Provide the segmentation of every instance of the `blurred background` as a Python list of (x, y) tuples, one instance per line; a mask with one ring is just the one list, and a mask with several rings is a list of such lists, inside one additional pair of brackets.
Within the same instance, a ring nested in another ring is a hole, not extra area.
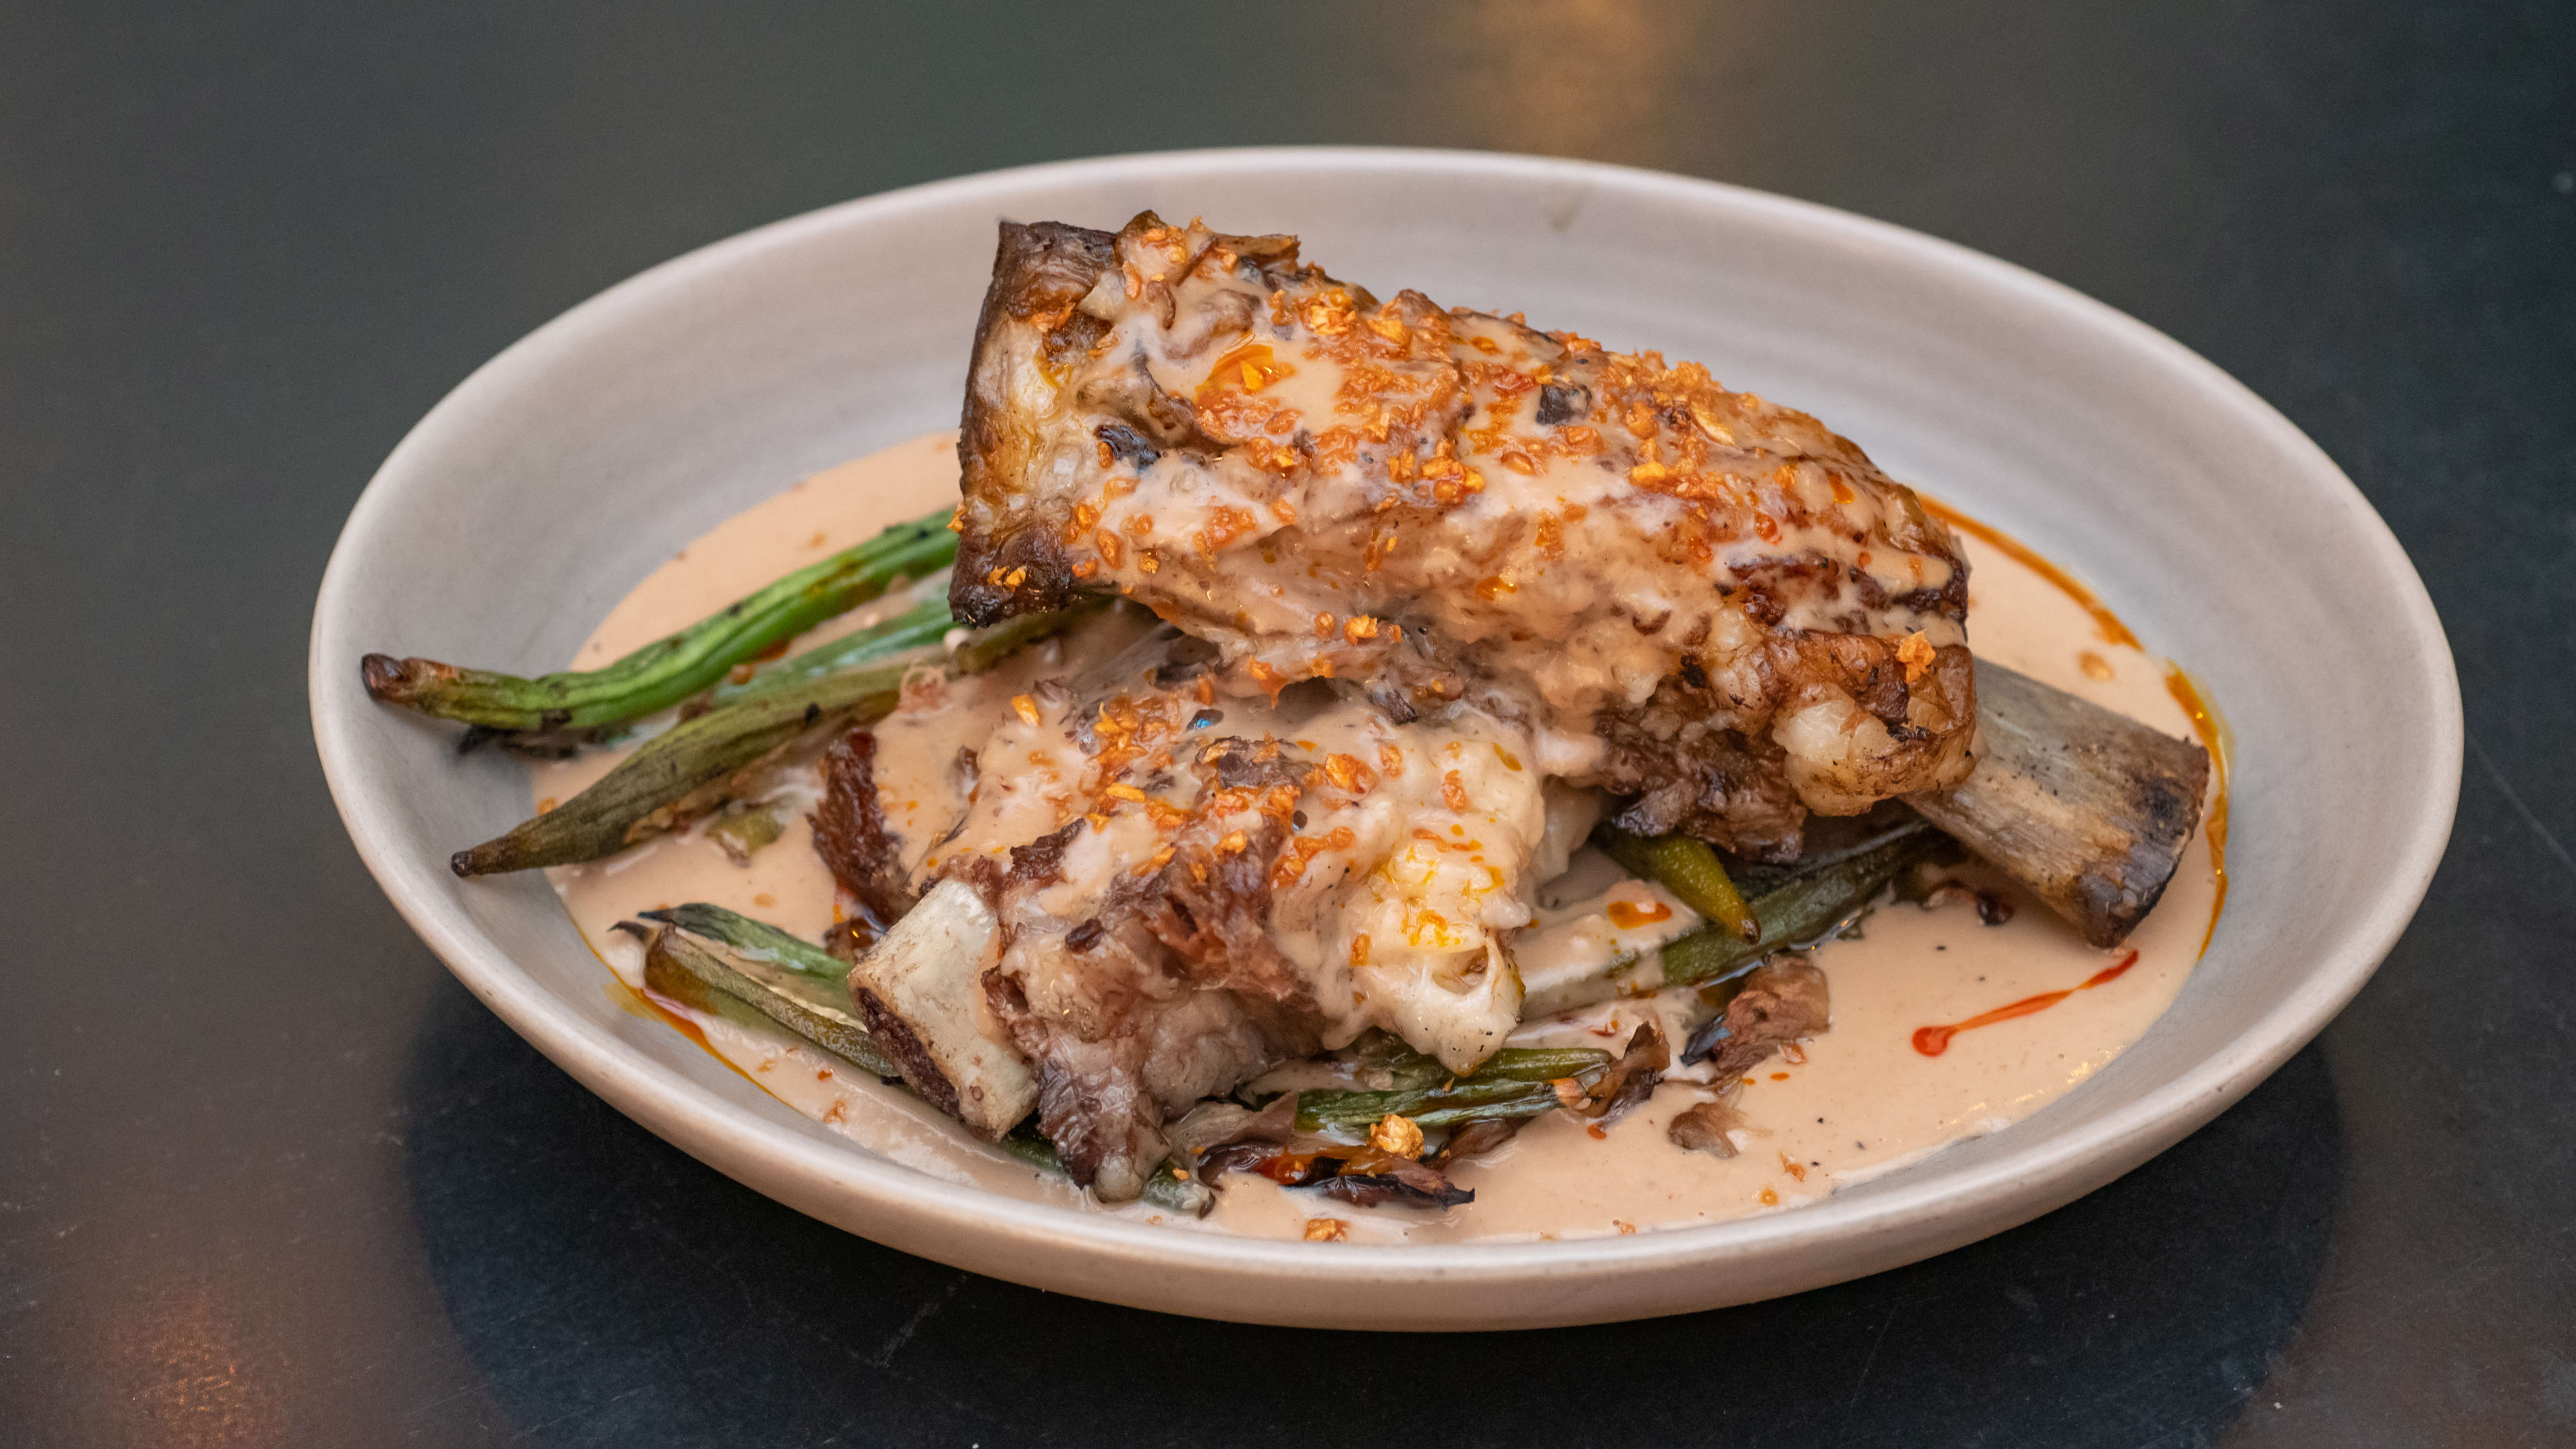
[[(2530, 1445), (2576, 1443), (2576, 779), (2560, 756), (2576, 692), (2576, 7), (2300, 1), (2105, 5), (1569, 0), (1244, 6), (297, 3), (108, 7), (0, 1), (0, 751), (15, 784), (0, 873), (10, 919), (0, 1081), (0, 1437), (36, 1445), (1280, 1443), (1433, 1435), (1443, 1444)], [(306, 726), (302, 665), (313, 590), (347, 508), (405, 429), (471, 369), (550, 316), (643, 267), (745, 228), (853, 196), (997, 166), (1122, 151), (1290, 141), (1524, 150), (1674, 170), (1849, 208), (2000, 255), (2137, 315), (2229, 369), (2305, 429), (2357, 480), (2423, 571), (2458, 656), (2471, 736), (2456, 839), (2421, 917), (2374, 983), (2318, 1043), (2211, 1128), (2114, 1186), (2019, 1231), (1910, 1269), (1776, 1303), (1650, 1324), (1505, 1336), (1400, 1339), (1197, 1324), (1041, 1295), (893, 1254), (792, 1214), (695, 1165), (589, 1097), (483, 1011), (404, 928), (357, 862), (325, 795)]]

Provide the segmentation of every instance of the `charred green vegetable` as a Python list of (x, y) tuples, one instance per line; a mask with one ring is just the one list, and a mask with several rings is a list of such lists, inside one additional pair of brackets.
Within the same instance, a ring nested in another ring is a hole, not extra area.
[(1361, 1132), (1390, 1113), (1408, 1118), (1426, 1131), (1476, 1121), (1541, 1115), (1562, 1105), (1555, 1091), (1545, 1083), (1501, 1079), (1479, 1082), (1462, 1081), (1451, 1087), (1403, 1091), (1308, 1091), (1301, 1094), (1296, 1124), (1301, 1131), (1317, 1132), (1335, 1129)]
[[(753, 768), (811, 732), (880, 717), (895, 705), (908, 664), (888, 664), (753, 688), (731, 704), (675, 726), (647, 742), (585, 791), (493, 840), (455, 854), (450, 865), (459, 876), (474, 876), (596, 860), (676, 828), (736, 796)], [(951, 676), (979, 673), (1026, 643), (1055, 632), (1083, 610), (1024, 616), (978, 634), (946, 661)]]
[(1298, 1098), (1297, 1126), (1304, 1131), (1363, 1130), (1390, 1113), (1407, 1117), (1426, 1130), (1450, 1127), (1471, 1121), (1535, 1116), (1562, 1104), (1552, 1083), (1561, 1079), (1587, 1080), (1608, 1068), (1613, 1058), (1607, 1051), (1578, 1048), (1507, 1048), (1498, 1052), (1470, 1076), (1452, 1078), (1427, 1056), (1419, 1057), (1435, 1075), (1425, 1076), (1418, 1064), (1408, 1062), (1396, 1068), (1401, 1085), (1391, 1090), (1303, 1091)]
[(1819, 854), (1786, 869), (1765, 869), (1748, 904), (1762, 931), (1750, 942), (1722, 923), (1713, 923), (1590, 971), (1530, 979), (1524, 1019), (1537, 1019), (1626, 995), (1640, 995), (1678, 985), (1701, 985), (1743, 972), (1771, 953), (1816, 942), (1849, 919), (1905, 868), (1953, 848), (1947, 837), (1911, 814), (1839, 851)]
[(649, 932), (646, 957), (647, 985), (666, 996), (708, 1010), (699, 990), (716, 992), (748, 1006), (786, 1029), (883, 1079), (897, 1075), (897, 1066), (851, 1013), (836, 984), (825, 986), (812, 975), (780, 967), (772, 961), (700, 942), (680, 930), (667, 928)]
[[(849, 1012), (837, 982), (844, 967), (816, 947), (773, 926), (713, 905), (694, 903), (648, 914), (657, 927), (646, 932), (646, 985), (656, 993), (709, 1014), (748, 1020), (747, 1010), (885, 1080), (898, 1079), (897, 1066)], [(1213, 1201), (1207, 1188), (1160, 1168), (1149, 1177), (1143, 1200), (1173, 1211), (1203, 1213)], [(1054, 1175), (1064, 1175), (1056, 1150), (1044, 1137), (1025, 1127), (1002, 1140), (1002, 1149)]]
[(850, 670), (862, 664), (912, 650), (937, 647), (957, 624), (944, 600), (930, 600), (901, 615), (825, 643), (760, 671), (744, 683), (727, 683), (716, 688), (710, 701), (718, 709), (756, 694)]
[(784, 823), (776, 810), (766, 807), (750, 807), (731, 812), (708, 827), (709, 833), (736, 865), (748, 865), (753, 855), (778, 839), (784, 830)]
[(1680, 834), (1642, 838), (1605, 823), (1595, 829), (1594, 840), (1618, 863), (1633, 874), (1657, 881), (1692, 910), (1729, 930), (1748, 943), (1760, 940), (1763, 931), (1756, 912), (1749, 908), (1712, 848), (1705, 842)]
[(696, 902), (641, 913), (644, 919), (700, 937), (728, 951), (826, 985), (839, 993), (849, 965), (829, 955), (823, 948), (769, 924), (716, 905)]
[(1673, 987), (1710, 982), (1740, 968), (1748, 969), (1770, 954), (1814, 941), (1832, 932), (1865, 906), (1903, 870), (1931, 856), (1947, 841), (1919, 819), (1901, 825), (1862, 847), (1793, 878), (1756, 898), (1751, 905), (1762, 926), (1758, 938), (1748, 942), (1724, 926), (1707, 927), (1662, 947), (1662, 984)]
[(1492, 1055), (1469, 1076), (1463, 1078), (1443, 1066), (1436, 1057), (1417, 1051), (1393, 1033), (1372, 1029), (1349, 1051), (1348, 1060), (1370, 1081), (1383, 1080), (1386, 1088), (1405, 1092), (1451, 1082), (1511, 1080), (1525, 1082), (1547, 1082), (1601, 1066), (1609, 1059), (1606, 1052), (1585, 1048), (1503, 1048)]
[(551, 811), (535, 816), (502, 836), (456, 854), (450, 862), (456, 874), (467, 877), (600, 859), (681, 825), (737, 794), (742, 774), (815, 728), (882, 716), (897, 703), (904, 667), (885, 666), (826, 678), (767, 693), (680, 724), (650, 740), (593, 785)]
[[(1213, 1207), (1214, 1196), (1210, 1189), (1186, 1176), (1175, 1177), (1167, 1165), (1150, 1172), (1140, 1196), (1143, 1201), (1168, 1210), (1202, 1216)], [(1045, 1137), (1026, 1126), (1004, 1138), (999, 1145), (1004, 1151), (1054, 1176), (1066, 1175), (1056, 1149)]]
[(416, 658), (371, 654), (362, 659), (362, 679), (373, 698), (493, 731), (571, 733), (627, 722), (672, 706), (719, 682), (728, 671), (834, 616), (877, 597), (898, 580), (919, 579), (952, 563), (958, 544), (945, 511), (894, 528), (805, 569), (792, 573), (705, 619), (597, 670), (554, 673), (532, 679)]

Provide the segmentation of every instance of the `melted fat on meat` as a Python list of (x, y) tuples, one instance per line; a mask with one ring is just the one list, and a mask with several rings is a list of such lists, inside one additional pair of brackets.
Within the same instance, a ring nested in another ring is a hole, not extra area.
[(978, 624), (1102, 590), (1126, 594), (1221, 649), (1226, 690), (1268, 696), (1301, 679), (1357, 680), (1397, 720), (1463, 701), (1533, 731), (1540, 771), (1636, 797), (1622, 823), (1649, 831), (1685, 829), (1757, 857), (1794, 857), (1805, 812), (1856, 813), (1885, 796), (1954, 785), (1969, 771), (1975, 724), (1964, 562), (1950, 533), (1856, 447), (1805, 415), (1723, 387), (1705, 370), (1401, 293), (1387, 303), (1298, 261), (1295, 238), (1226, 236), (1143, 214), (1115, 235), (1051, 223), (1006, 227), (978, 336), (960, 445), (965, 494), (952, 605)]
[(993, 901), (1003, 929), (1000, 959), (986, 979), (989, 1010), (1038, 1074), (1040, 1123), (1077, 1177), (1108, 1198), (1133, 1196), (1163, 1153), (1162, 1122), (1274, 1065), (1383, 1027), (1463, 1073), (1483, 1061), (1518, 1023), (1523, 991), (1503, 942), (1531, 916), (1525, 900), (1538, 879), (1563, 869), (1581, 799), (1552, 799), (1532, 763), (1527, 732), (1462, 705), (1399, 726), (1365, 701), (1323, 685), (1289, 691), (1278, 704), (1216, 695), (1208, 648), (1165, 627), (1078, 682), (1035, 687), (978, 752), (977, 785), (964, 817), (927, 864), (931, 875), (972, 881)]

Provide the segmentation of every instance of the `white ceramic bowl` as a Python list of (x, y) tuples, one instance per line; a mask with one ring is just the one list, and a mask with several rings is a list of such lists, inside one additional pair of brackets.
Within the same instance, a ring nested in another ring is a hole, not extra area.
[[(2028, 1220), (2109, 1181), (2212, 1118), (2309, 1040), (2365, 981), (2415, 909), (2450, 831), (2463, 737), (2452, 661), (2425, 591), (2385, 526), (2322, 451), (2240, 384), (2158, 332), (2039, 276), (1925, 236), (1804, 203), (1685, 178), (1549, 159), (1397, 150), (1279, 149), (1130, 156), (973, 176), (841, 205), (720, 242), (623, 283), (546, 325), (470, 376), (402, 441), (358, 502), (322, 582), (310, 651), (313, 722), (329, 783), (360, 853), (404, 916), (478, 998), (583, 1083), (692, 1156), (795, 1208), (905, 1251), (1050, 1290), (1220, 1319), (1369, 1328), (1503, 1328), (1609, 1320), (1707, 1308), (1806, 1289), (1920, 1259)], [(1430, 295), (1708, 364), (1726, 381), (1817, 413), (1899, 476), (2010, 530), (2088, 579), (2153, 648), (2190, 664), (2235, 731), (2230, 898), (2212, 948), (2167, 1016), (2095, 1078), (2027, 1121), (1802, 1209), (1697, 1228), (1552, 1243), (1378, 1246), (1247, 1240), (1164, 1229), (1002, 1198), (936, 1180), (874, 1156), (793, 1113), (669, 1029), (624, 1015), (546, 883), (533, 876), (460, 882), (446, 857), (524, 816), (528, 787), (505, 761), (455, 757), (450, 735), (367, 701), (357, 659), (377, 647), (535, 672), (560, 666), (608, 608), (651, 568), (715, 522), (819, 468), (953, 421), (998, 218), (1116, 224), (1143, 207), (1240, 231), (1295, 231), (1338, 274)]]

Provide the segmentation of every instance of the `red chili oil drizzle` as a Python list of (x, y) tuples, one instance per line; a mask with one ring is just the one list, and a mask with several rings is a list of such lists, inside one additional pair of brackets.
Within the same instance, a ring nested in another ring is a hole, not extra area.
[(2039, 994), (1953, 1024), (1927, 1026), (1917, 1029), (1911, 1038), (1914, 1049), (1925, 1056), (1938, 1056), (1946, 1051), (1955, 1033), (2038, 1013), (2078, 992), (2091, 989), (2116, 979), (2136, 964), (2140, 954), (2133, 949), (2115, 964), (2100, 971), (2076, 987)]

